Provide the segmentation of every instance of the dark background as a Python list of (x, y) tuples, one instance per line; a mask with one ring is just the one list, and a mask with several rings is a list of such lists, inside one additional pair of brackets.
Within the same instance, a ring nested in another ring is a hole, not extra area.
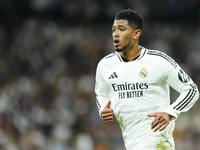
[[(170, 55), (190, 76), (200, 88), (200, 81), (200, 4), (200, 0), (124, 0), (122, 1), (116, 0), (24, 0), (0, 0), (0, 138), (0, 150), (125, 150), (122, 139), (120, 129), (117, 122), (106, 124), (99, 118), (96, 108), (94, 89), (94, 82), (96, 67), (100, 59), (106, 55), (114, 51), (112, 40), (112, 33), (111, 28), (115, 14), (120, 10), (130, 8), (138, 11), (145, 18), (145, 23), (140, 40), (140, 45), (150, 49), (158, 49)], [(195, 106), (188, 112), (180, 117), (176, 122), (176, 128), (174, 132), (174, 136), (177, 150), (200, 150), (200, 119), (199, 101)], [(174, 101), (178, 95), (174, 90), (171, 90), (171, 100)]]

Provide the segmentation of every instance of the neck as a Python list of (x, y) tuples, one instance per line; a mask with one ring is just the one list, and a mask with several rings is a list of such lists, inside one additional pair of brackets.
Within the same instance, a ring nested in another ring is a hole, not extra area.
[(128, 61), (132, 61), (133, 60), (141, 54), (141, 52), (142, 48), (137, 45), (137, 46), (134, 47), (130, 50), (124, 53), (120, 53), (122, 57)]

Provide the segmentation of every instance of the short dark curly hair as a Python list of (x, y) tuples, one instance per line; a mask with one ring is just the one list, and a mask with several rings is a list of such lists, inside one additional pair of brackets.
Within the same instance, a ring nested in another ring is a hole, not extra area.
[(122, 10), (118, 12), (115, 16), (115, 20), (127, 20), (129, 25), (136, 29), (140, 29), (142, 30), (144, 22), (144, 20), (142, 16), (136, 11), (129, 9), (125, 10)]

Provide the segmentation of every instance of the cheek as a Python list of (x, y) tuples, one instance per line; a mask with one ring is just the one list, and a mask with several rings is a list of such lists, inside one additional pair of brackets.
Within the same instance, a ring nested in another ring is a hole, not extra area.
[(128, 43), (131, 41), (131, 37), (128, 35), (126, 35), (125, 37), (124, 35), (123, 42), (127, 44)]

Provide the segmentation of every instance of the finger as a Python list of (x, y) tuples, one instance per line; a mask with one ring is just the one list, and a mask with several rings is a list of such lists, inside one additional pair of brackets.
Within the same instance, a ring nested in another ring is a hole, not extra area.
[(105, 107), (110, 108), (111, 102), (111, 100), (109, 100)]
[(110, 117), (104, 118), (103, 119), (105, 123), (112, 122), (113, 121), (113, 117), (111, 115)]
[(159, 120), (158, 120), (153, 124), (152, 125), (151, 129), (155, 128), (158, 124), (162, 123), (165, 119), (163, 118), (159, 118)]
[(155, 133), (158, 129), (159, 129), (166, 124), (166, 121), (163, 121), (163, 122), (156, 126), (154, 130)]
[(114, 120), (110, 120), (106, 121), (103, 122), (107, 123), (114, 122), (112, 121)]
[(159, 131), (162, 131), (163, 130), (168, 126), (169, 122), (168, 122), (160, 128)]
[(106, 108), (101, 111), (103, 113), (108, 113), (113, 112), (112, 109)]
[(113, 119), (113, 116), (108, 116), (103, 118), (104, 120), (108, 120)]
[(112, 116), (107, 116), (102, 118), (105, 120), (108, 120), (114, 117)]
[(160, 123), (158, 119), (154, 124), (151, 125), (151, 129), (153, 129)]
[(156, 113), (150, 113), (152, 114), (147, 114), (148, 117), (156, 117)]
[(112, 111), (111, 113), (104, 113), (102, 114), (102, 118), (107, 118), (105, 117), (113, 116), (113, 115)]
[(153, 131), (154, 132), (155, 132), (159, 129), (161, 129), (159, 128), (163, 126), (160, 124), (158, 126), (157, 125)]
[(156, 116), (152, 122), (151, 125), (152, 127), (158, 120), (159, 122), (160, 116)]

